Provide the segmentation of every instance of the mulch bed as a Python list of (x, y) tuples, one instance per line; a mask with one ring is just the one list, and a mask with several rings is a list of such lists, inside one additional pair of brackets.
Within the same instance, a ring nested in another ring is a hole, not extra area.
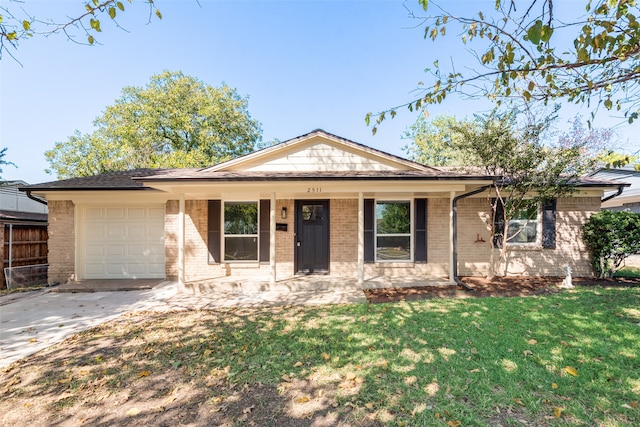
[[(557, 286), (562, 283), (564, 277), (545, 277), (512, 276), (508, 277), (496, 277), (490, 280), (483, 277), (461, 277), (462, 281), (473, 290), (471, 291), (460, 285), (398, 288), (370, 289), (365, 290), (365, 295), (370, 303), (378, 303), (417, 300), (431, 298), (458, 298), (491, 297), (526, 296), (554, 293), (562, 290)], [(573, 278), (572, 285), (577, 286), (603, 286), (607, 287), (614, 286), (633, 287), (640, 286), (640, 278), (622, 278), (608, 279), (586, 278)]]

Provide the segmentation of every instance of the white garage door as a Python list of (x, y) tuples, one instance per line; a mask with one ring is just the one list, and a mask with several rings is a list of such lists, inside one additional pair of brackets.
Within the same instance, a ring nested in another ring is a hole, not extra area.
[(164, 222), (165, 205), (146, 205), (144, 206), (84, 206), (82, 220), (84, 248), (83, 253), (84, 278), (90, 279), (127, 278), (165, 278)]

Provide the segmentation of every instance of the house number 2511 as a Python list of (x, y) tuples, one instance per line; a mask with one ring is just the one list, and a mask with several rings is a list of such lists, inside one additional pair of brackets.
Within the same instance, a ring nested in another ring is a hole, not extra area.
[(320, 193), (322, 192), (322, 188), (320, 187), (308, 187), (307, 192), (308, 193)]

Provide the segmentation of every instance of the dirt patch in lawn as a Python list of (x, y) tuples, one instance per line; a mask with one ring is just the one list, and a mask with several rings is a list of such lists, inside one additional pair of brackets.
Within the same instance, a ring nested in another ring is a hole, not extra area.
[[(380, 303), (416, 300), (430, 298), (462, 298), (485, 297), (528, 296), (559, 292), (564, 278), (560, 277), (544, 277), (512, 276), (510, 277), (496, 277), (492, 279), (481, 277), (462, 277), (461, 279), (472, 291), (460, 285), (442, 286), (431, 286), (400, 288), (368, 289), (364, 291), (369, 303)], [(640, 278), (622, 278), (608, 279), (586, 278), (574, 278), (572, 282), (574, 286), (622, 286), (631, 287), (640, 286)]]

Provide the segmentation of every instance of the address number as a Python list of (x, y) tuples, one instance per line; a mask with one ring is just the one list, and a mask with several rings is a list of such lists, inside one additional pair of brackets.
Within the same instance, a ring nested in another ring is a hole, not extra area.
[(322, 188), (320, 187), (308, 187), (307, 192), (308, 193), (320, 193), (322, 192)]

